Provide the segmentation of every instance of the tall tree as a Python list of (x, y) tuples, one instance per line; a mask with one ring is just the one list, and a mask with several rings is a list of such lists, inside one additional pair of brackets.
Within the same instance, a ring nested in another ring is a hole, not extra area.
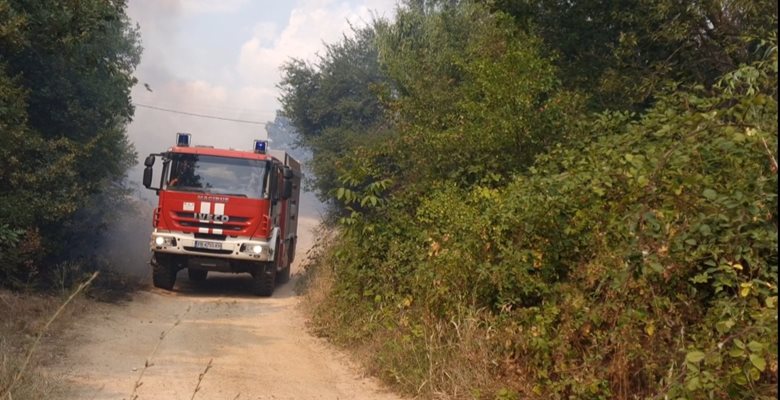
[(406, 142), (415, 144), (404, 150), (412, 153), (413, 164), (403, 169), (425, 175), (430, 179), (453, 180), (461, 184), (496, 184), (509, 175), (529, 166), (536, 155), (552, 144), (566, 139), (575, 129), (567, 124), (567, 110), (578, 107), (578, 95), (562, 89), (554, 64), (542, 54), (542, 43), (534, 35), (517, 29), (508, 17), (490, 13), (484, 7), (468, 4), (454, 5), (444, 1), (431, 10), (423, 6), (399, 10), (395, 23), (383, 31), (381, 45), (382, 61), (394, 83), (397, 94), (390, 100)]
[[(132, 74), (140, 58), (141, 49), (138, 32), (125, 13), (126, 0), (58, 0), (43, 2), (28, 0), (0, 0), (0, 106), (0, 125), (3, 129), (0, 147), (0, 228), (13, 233), (0, 238), (2, 269), (7, 271), (24, 262), (29, 266), (42, 257), (51, 256), (54, 262), (67, 256), (64, 248), (74, 249), (74, 239), (96, 234), (109, 209), (89, 210), (90, 218), (74, 218), (79, 213), (87, 210), (98, 197), (118, 201), (125, 172), (135, 159), (135, 153), (126, 136), (125, 129), (133, 113), (129, 90), (136, 81)], [(23, 251), (12, 245), (16, 240), (32, 248), (30, 257), (21, 255)]]
[(631, 107), (638, 110), (649, 105), (655, 92), (671, 82), (713, 84), (717, 78), (741, 65), (760, 59), (762, 55), (756, 53), (764, 39), (777, 30), (778, 4), (773, 1), (731, 0), (711, 0), (683, 2), (673, 0), (585, 1), (545, 0), (497, 0), (492, 3), (494, 8), (512, 15), (523, 28), (537, 32), (544, 38), (548, 48), (555, 53), (564, 72), (562, 76), (567, 83), (594, 92), (592, 105), (598, 109)]
[(377, 29), (383, 25), (382, 21), (376, 20), (369, 27), (353, 28), (351, 36), (344, 36), (341, 41), (326, 46), (325, 52), (314, 65), (296, 58), (283, 65), (283, 79), (279, 85), (282, 94), (280, 99), (285, 114), (292, 122), (300, 134), (300, 144), (312, 150), (312, 169), (316, 175), (314, 185), (322, 199), (326, 198), (329, 192), (337, 186), (336, 179), (340, 170), (337, 159), (359, 144), (374, 140), (385, 131), (386, 117), (380, 95), (387, 90), (387, 78), (379, 66), (376, 38)]

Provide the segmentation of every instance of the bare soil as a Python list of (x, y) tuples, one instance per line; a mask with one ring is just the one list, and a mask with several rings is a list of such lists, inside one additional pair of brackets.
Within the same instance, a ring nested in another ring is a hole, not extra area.
[[(324, 341), (307, 333), (304, 317), (298, 307), (300, 299), (294, 292), (295, 279), (277, 288), (272, 298), (261, 298), (250, 295), (250, 275), (215, 274), (199, 286), (187, 280), (186, 271), (181, 271), (174, 292), (151, 289), (139, 291), (131, 301), (123, 304), (98, 304), (65, 333), (62, 342), (67, 350), (48, 367), (48, 375), (63, 379), (66, 387), (58, 398), (71, 399), (191, 399), (240, 399), (395, 399), (399, 398), (381, 388), (376, 381), (362, 375), (348, 357)], [(312, 230), (318, 220), (301, 218), (299, 229), (300, 240), (293, 269), (295, 274), (313, 241)], [(211, 367), (203, 373), (211, 361)]]

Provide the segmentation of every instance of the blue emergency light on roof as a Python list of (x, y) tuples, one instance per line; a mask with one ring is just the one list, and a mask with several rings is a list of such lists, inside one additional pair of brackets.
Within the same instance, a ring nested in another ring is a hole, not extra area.
[(187, 133), (177, 133), (176, 144), (177, 146), (182, 147), (189, 147), (191, 143), (191, 134)]
[(254, 143), (254, 152), (257, 153), (262, 154), (266, 154), (268, 146), (268, 142), (264, 140), (255, 140)]

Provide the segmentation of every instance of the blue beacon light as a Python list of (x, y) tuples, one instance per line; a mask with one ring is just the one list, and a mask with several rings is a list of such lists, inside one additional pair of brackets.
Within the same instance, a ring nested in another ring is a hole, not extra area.
[(177, 133), (176, 142), (177, 146), (182, 147), (189, 147), (191, 143), (191, 134), (187, 133)]
[(263, 140), (255, 140), (254, 143), (254, 152), (260, 154), (266, 154), (268, 145), (268, 142)]

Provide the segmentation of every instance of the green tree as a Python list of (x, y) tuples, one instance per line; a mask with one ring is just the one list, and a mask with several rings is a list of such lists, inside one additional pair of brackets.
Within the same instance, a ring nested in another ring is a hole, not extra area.
[(763, 40), (777, 30), (777, 3), (772, 1), (730, 0), (712, 0), (691, 2), (630, 0), (626, 2), (539, 0), (530, 1), (496, 0), (489, 3), (496, 9), (511, 14), (522, 28), (539, 33), (544, 39), (548, 49), (556, 54), (563, 72), (562, 77), (568, 84), (594, 93), (592, 104), (596, 109), (632, 107), (636, 109), (647, 107), (656, 91), (671, 82), (711, 84), (725, 73), (762, 57), (756, 52)]
[(382, 32), (381, 55), (398, 95), (387, 101), (396, 113), (410, 164), (402, 167), (412, 178), (453, 180), (463, 185), (500, 183), (508, 176), (529, 166), (536, 155), (555, 143), (572, 139), (577, 133), (567, 117), (580, 107), (579, 95), (562, 88), (553, 63), (541, 54), (541, 42), (535, 37), (517, 29), (508, 17), (490, 13), (483, 7), (465, 4), (457, 6), (446, 3), (440, 11), (429, 11), (415, 7), (398, 11), (396, 21)]
[(367, 348), (373, 368), (386, 380), (420, 397), (637, 399), (642, 398), (775, 398), (777, 373), (777, 66), (776, 5), (762, 2), (605, 2), (509, 1), (478, 2), (421, 0), (404, 2), (393, 21), (377, 31), (379, 66), (388, 79), (380, 100), (393, 133), (380, 142), (346, 143), (332, 163), (338, 186), (329, 193), (344, 205), (339, 233), (312, 269), (331, 277), (330, 293), (315, 305), (315, 327), (339, 342)]
[(336, 179), (341, 169), (337, 160), (354, 147), (377, 140), (387, 132), (387, 121), (380, 95), (387, 90), (387, 78), (379, 66), (375, 32), (384, 24), (379, 20), (374, 20), (370, 26), (362, 28), (353, 28), (351, 36), (345, 36), (340, 42), (326, 46), (325, 54), (313, 65), (298, 59), (289, 60), (283, 67), (283, 79), (279, 86), (282, 93), (280, 100), (285, 114), (292, 122), (300, 134), (300, 144), (312, 151), (312, 161), (310, 166), (316, 175), (314, 185), (321, 199), (326, 199), (330, 191), (337, 187)]
[[(124, 134), (133, 112), (129, 92), (136, 79), (131, 76), (140, 56), (139, 35), (125, 14), (126, 1), (47, 1), (0, 0), (0, 119), (1, 134), (0, 147), (0, 227), (20, 234), (5, 237), (2, 244), (3, 271), (9, 275), (24, 278), (35, 273), (38, 261), (46, 257), (49, 264), (78, 255), (86, 248), (76, 243), (99, 235), (100, 226), (107, 218), (110, 208), (94, 209), (93, 201), (118, 202), (123, 194), (122, 182), (126, 170), (135, 161), (135, 152)], [(91, 212), (87, 223), (77, 213)]]

